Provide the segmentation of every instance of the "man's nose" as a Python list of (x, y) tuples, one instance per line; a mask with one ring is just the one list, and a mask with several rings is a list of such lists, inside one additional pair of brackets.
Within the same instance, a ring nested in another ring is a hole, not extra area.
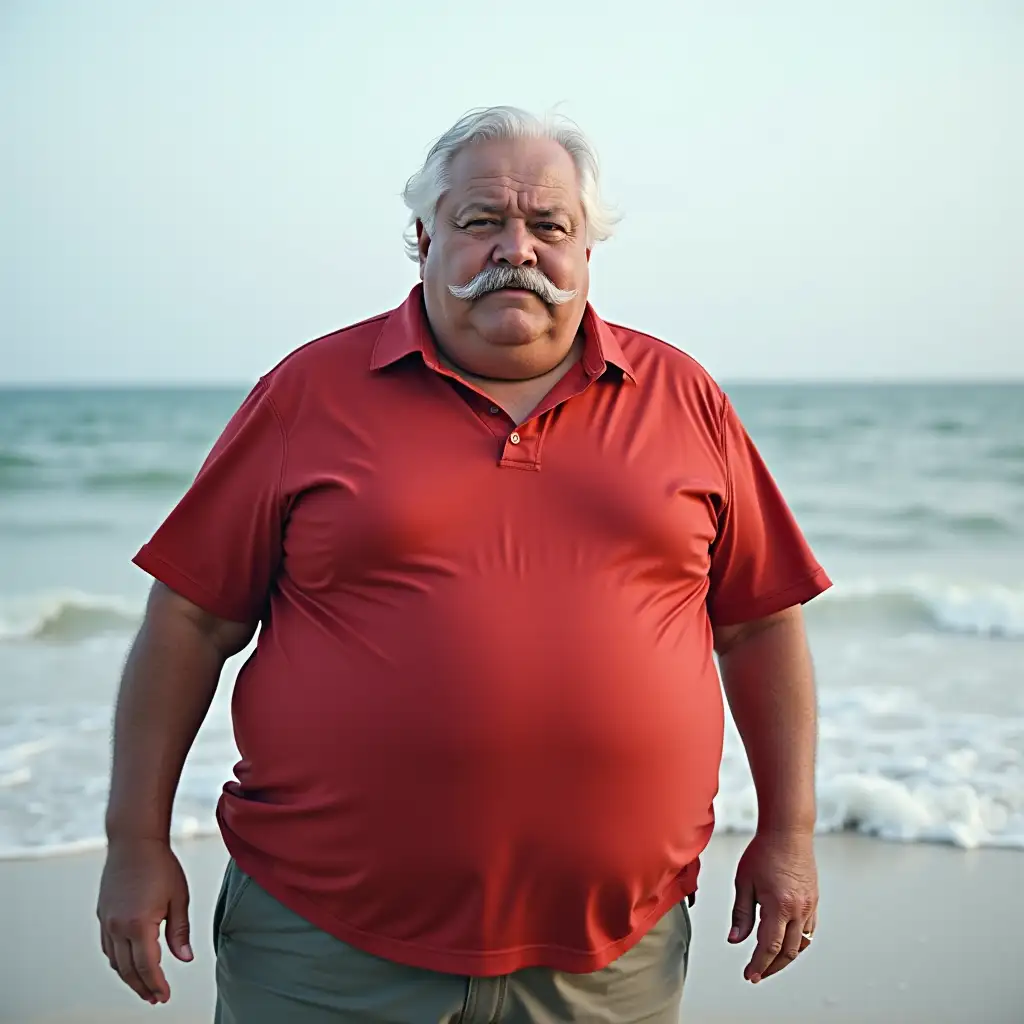
[(524, 221), (517, 218), (508, 218), (496, 242), (492, 256), (494, 262), (508, 264), (514, 266), (536, 266), (537, 260), (532, 237)]

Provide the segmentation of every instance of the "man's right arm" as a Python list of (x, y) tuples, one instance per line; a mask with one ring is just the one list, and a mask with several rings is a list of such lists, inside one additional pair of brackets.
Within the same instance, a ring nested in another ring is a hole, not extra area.
[(144, 622), (130, 650), (122, 676), (115, 713), (111, 787), (106, 819), (107, 838), (112, 842), (124, 839), (168, 839), (172, 804), (186, 756), (207, 713), (226, 660), (243, 649), (255, 633), (255, 624), (240, 624), (216, 618), (157, 581), (151, 589)]
[(226, 659), (242, 650), (255, 633), (255, 625), (220, 620), (157, 581), (151, 590), (144, 621), (129, 653), (122, 676), (114, 720), (113, 764), (106, 820), (108, 848), (97, 908), (103, 952), (122, 979), (148, 1003), (165, 1002), (171, 994), (160, 965), (159, 936), (161, 922), (167, 921), (167, 943), (178, 960), (191, 960), (188, 919), (188, 887), (169, 840), (172, 808), (183, 765), (211, 703)]

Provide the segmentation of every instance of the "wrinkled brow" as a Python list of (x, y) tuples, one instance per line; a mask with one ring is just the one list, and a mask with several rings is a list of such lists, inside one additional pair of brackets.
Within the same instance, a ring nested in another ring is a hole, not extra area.
[[(508, 213), (508, 205), (478, 200), (476, 201), (471, 200), (457, 208), (457, 216), (462, 217), (475, 213), (483, 213), (496, 216), (502, 216)], [(540, 218), (549, 218), (564, 217), (574, 222), (574, 218), (568, 209), (558, 205), (552, 205), (527, 209), (528, 215)]]

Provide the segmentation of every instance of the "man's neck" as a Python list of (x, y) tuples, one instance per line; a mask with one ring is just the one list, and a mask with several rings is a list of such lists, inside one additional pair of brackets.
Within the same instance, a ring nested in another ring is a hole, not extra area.
[(583, 350), (583, 339), (580, 333), (565, 357), (556, 365), (544, 373), (533, 377), (515, 379), (482, 377), (467, 371), (453, 362), (438, 348), (439, 361), (447, 369), (453, 372), (491, 400), (494, 404), (503, 408), (517, 425), (524, 423), (557, 383), (580, 360)]
[(525, 377), (488, 377), (472, 372), (451, 358), (435, 341), (439, 362), (447, 369), (454, 372), (468, 381), (480, 384), (483, 388), (489, 385), (512, 387), (520, 384), (526, 386), (536, 383), (549, 380), (553, 383), (578, 361), (582, 354), (584, 345), (582, 329), (577, 335), (565, 356), (552, 367), (537, 374)]

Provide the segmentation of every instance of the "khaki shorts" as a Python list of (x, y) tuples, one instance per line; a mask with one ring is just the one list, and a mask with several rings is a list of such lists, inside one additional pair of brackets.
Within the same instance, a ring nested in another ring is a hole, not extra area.
[(527, 968), (504, 977), (474, 978), (444, 974), (401, 965), (366, 954), (319, 930), (278, 902), (230, 861), (214, 917), (217, 988), (216, 1024), (324, 1024), (342, 1022), (386, 1024), (558, 1024), (565, 1021), (598, 1024), (677, 1024), (692, 932), (688, 911), (682, 903), (668, 912), (638, 944), (606, 968), (589, 974), (572, 974), (544, 968)]

